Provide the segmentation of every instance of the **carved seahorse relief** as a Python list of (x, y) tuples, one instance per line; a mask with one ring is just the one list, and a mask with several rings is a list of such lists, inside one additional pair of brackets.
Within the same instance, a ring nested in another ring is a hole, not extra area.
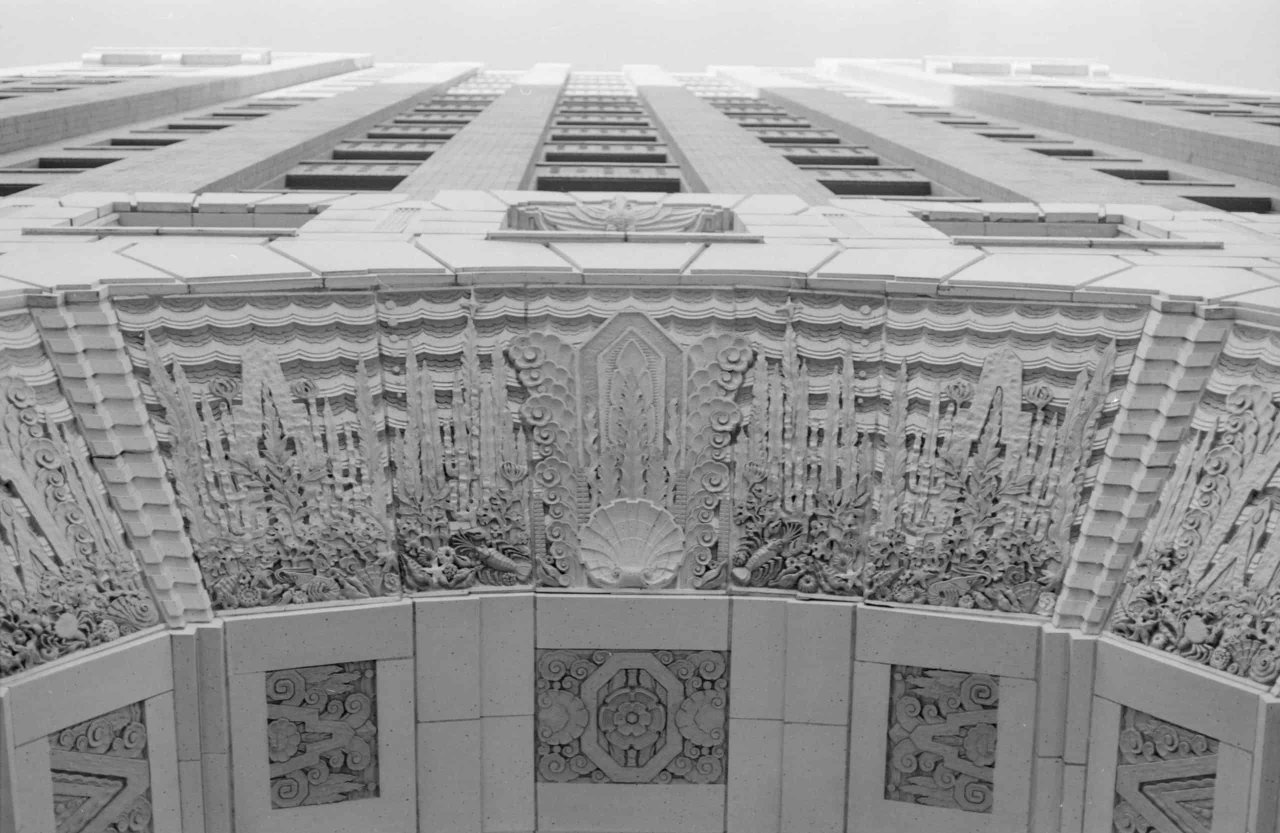
[(1269, 686), (1280, 674), (1280, 582), (1280, 537), (1274, 534), (1280, 465), (1280, 420), (1272, 393), (1259, 385), (1242, 385), (1225, 398), (1224, 411), (1209, 429), (1197, 432), (1184, 443), (1140, 552), (1126, 578), (1127, 589), (1118, 602), (1111, 626), (1121, 636)]

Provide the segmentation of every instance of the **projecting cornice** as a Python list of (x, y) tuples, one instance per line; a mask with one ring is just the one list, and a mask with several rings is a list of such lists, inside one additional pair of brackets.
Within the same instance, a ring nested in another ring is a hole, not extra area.
[[(153, 624), (203, 621), (219, 611), (509, 586), (606, 591), (787, 592), (1046, 617), (1064, 627), (1115, 633), (1268, 686), (1275, 682), (1280, 646), (1264, 624), (1274, 618), (1273, 446), (1280, 321), (1263, 303), (1276, 293), (1280, 247), (1239, 221), (1188, 232), (1174, 214), (1132, 207), (945, 205), (842, 200), (816, 210), (790, 198), (687, 195), (669, 204), (727, 209), (757, 242), (582, 242), (546, 228), (544, 243), (485, 240), (515, 205), (550, 199), (540, 194), (445, 192), (430, 204), (371, 194), (347, 198), (142, 195), (13, 206), (21, 224), (64, 219), (62, 242), (16, 233), (0, 244), (0, 274), (8, 283), (0, 325), (4, 467), (0, 575), (7, 601), (0, 656), (7, 674)], [(1192, 259), (1136, 238), (1082, 238), (1080, 249), (952, 245), (940, 228), (1021, 223), (1180, 232), (1201, 248)], [(253, 217), (315, 216), (295, 233), (194, 241), (96, 221), (127, 214), (195, 216), (212, 207)], [(578, 226), (596, 215), (568, 202), (565, 216)], [(1195, 287), (1226, 300), (1187, 297)]]

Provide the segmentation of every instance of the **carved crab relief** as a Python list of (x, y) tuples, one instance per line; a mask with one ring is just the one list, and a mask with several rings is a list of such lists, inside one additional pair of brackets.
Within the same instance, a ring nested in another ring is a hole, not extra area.
[(135, 703), (49, 735), (51, 773), (53, 784), (54, 819), (57, 833), (90, 833), (94, 831), (118, 831), (122, 833), (150, 833), (154, 830), (151, 799), (145, 703)]
[(1217, 766), (1218, 741), (1129, 707), (1122, 707), (1112, 828), (1117, 833), (1144, 831), (1151, 833), (1206, 833), (1213, 828), (1214, 797)]
[(1280, 675), (1280, 537), (1273, 534), (1280, 515), (1280, 493), (1275, 484), (1280, 467), (1280, 421), (1272, 392), (1256, 385), (1244, 385), (1225, 398), (1224, 409), (1211, 428), (1196, 432), (1184, 445), (1161, 495), (1158, 514), (1149, 527), (1142, 551), (1126, 576), (1127, 591), (1120, 596), (1111, 624), (1114, 631), (1128, 639), (1270, 686)]
[(988, 675), (906, 666), (892, 666), (885, 799), (980, 813), (991, 813), (997, 748), (999, 679)]
[(724, 784), (727, 755), (728, 657), (726, 652), (673, 650), (667, 651), (539, 650), (536, 657), (536, 780), (554, 782), (654, 784), (679, 783)]
[(376, 664), (372, 660), (274, 671), (266, 675), (267, 723), (266, 727), (272, 808), (281, 808), (335, 803), (379, 796), (376, 711)]

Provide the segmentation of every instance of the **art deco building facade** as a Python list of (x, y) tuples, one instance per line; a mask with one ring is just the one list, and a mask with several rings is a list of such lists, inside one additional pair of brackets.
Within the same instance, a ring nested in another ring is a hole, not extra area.
[(714, 67), (686, 75), (647, 65), (584, 73), (556, 63), (500, 72), (474, 64), (376, 64), (367, 56), (235, 50), (97, 49), (78, 62), (0, 72), (0, 832), (838, 833), (1278, 832), (1280, 809), (1280, 94), (1116, 77), (1088, 61), (1017, 59), (823, 60), (808, 68)]

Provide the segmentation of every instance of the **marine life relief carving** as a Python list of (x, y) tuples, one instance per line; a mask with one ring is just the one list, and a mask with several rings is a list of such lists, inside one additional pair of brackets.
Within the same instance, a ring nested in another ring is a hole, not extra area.
[(1280, 421), (1272, 392), (1258, 385), (1243, 385), (1226, 397), (1222, 412), (1209, 429), (1195, 432), (1184, 444), (1162, 491), (1157, 515), (1150, 524), (1142, 549), (1126, 575), (1127, 590), (1119, 598), (1111, 623), (1112, 630), (1126, 638), (1264, 685), (1273, 685), (1280, 675), (1280, 537), (1273, 532), (1280, 517), (1280, 489), (1275, 485), (1280, 468)]
[(733, 580), (740, 584), (859, 596), (901, 602), (1047, 614), (1055, 602), (1097, 426), (1115, 360), (1114, 344), (1103, 351), (1091, 373), (1081, 371), (1063, 409), (1052, 407), (1055, 397), (1047, 385), (1024, 386), (1022, 363), (1010, 347), (991, 353), (976, 384), (958, 379), (933, 392), (923, 422), (908, 420), (909, 385), (906, 364), (899, 365), (888, 399), (888, 418), (880, 438), (858, 430), (855, 365), (846, 357), (819, 410), (812, 407), (808, 375), (789, 326), (781, 358), (777, 362), (756, 358), (750, 377), (745, 438), (735, 450)]
[(0, 677), (26, 670), (77, 650), (101, 644), (160, 622), (158, 609), (140, 573), (135, 553), (126, 547), (118, 520), (106, 503), (105, 490), (79, 438), (70, 426), (56, 423), (42, 411), (30, 386), (15, 376), (0, 376)]
[(325, 399), (307, 379), (289, 381), (274, 358), (250, 351), (239, 377), (193, 386), (177, 364), (170, 371), (150, 344), (151, 384), (164, 408), (173, 476), (215, 607), (248, 607), (488, 585), (590, 586), (602, 589), (712, 589), (734, 584), (1008, 611), (1047, 613), (1054, 603), (1115, 361), (1115, 346), (1100, 350), (1093, 367), (1062, 390), (1024, 380), (1022, 364), (1009, 346), (991, 352), (976, 378), (947, 380), (922, 393), (904, 364), (868, 396), (848, 352), (820, 376), (812, 375), (789, 322), (781, 339), (759, 343), (715, 326), (690, 337), (640, 312), (618, 312), (580, 338), (547, 329), (479, 337), (469, 301), (465, 328), (447, 352), (428, 340), (393, 359), (376, 384), (361, 365), (344, 400)]

